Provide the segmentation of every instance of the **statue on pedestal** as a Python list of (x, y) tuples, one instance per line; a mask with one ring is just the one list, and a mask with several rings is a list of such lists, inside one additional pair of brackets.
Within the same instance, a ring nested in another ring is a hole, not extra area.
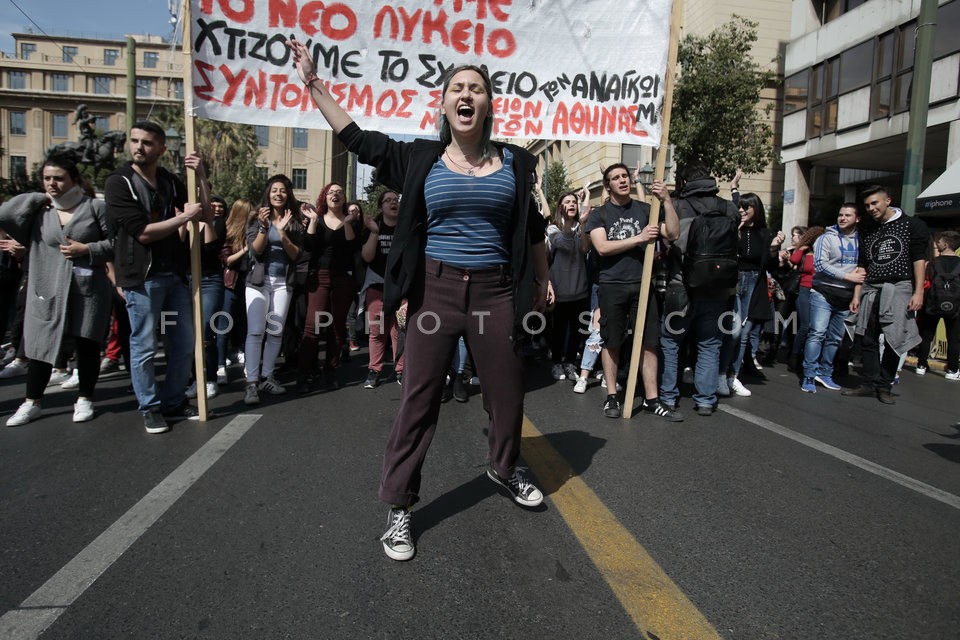
[(115, 155), (123, 151), (126, 140), (125, 132), (118, 130), (110, 130), (97, 139), (95, 126), (96, 118), (89, 114), (85, 104), (79, 104), (74, 113), (75, 118), (74, 122), (79, 128), (80, 138), (79, 142), (68, 142), (50, 146), (46, 151), (45, 160), (52, 155), (69, 158), (77, 164), (92, 166), (97, 169), (104, 168), (112, 170), (115, 166)]

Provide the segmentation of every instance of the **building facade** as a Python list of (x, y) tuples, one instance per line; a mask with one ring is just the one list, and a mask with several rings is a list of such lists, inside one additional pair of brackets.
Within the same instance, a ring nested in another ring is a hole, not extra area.
[[(78, 104), (85, 104), (90, 115), (96, 118), (96, 128), (101, 133), (111, 130), (127, 131), (126, 102), (129, 83), (136, 94), (136, 118), (146, 119), (164, 109), (182, 105), (184, 97), (183, 55), (179, 47), (158, 36), (134, 36), (135, 74), (131, 79), (127, 72), (128, 42), (121, 40), (14, 33), (16, 51), (0, 54), (0, 132), (3, 152), (0, 161), (0, 176), (11, 178), (28, 175), (43, 159), (46, 149), (53, 145), (80, 139), (74, 114)], [(346, 181), (347, 154), (331, 132), (280, 127), (256, 127), (261, 152), (257, 162), (264, 176), (283, 172), (293, 180), (298, 198), (312, 202), (324, 184), (333, 180)]]
[[(784, 225), (829, 221), (844, 201), (855, 201), (858, 190), (876, 182), (888, 188), (895, 202), (899, 202), (905, 163), (917, 24), (921, 0), (802, 1), (794, 2), (791, 39), (785, 50), (782, 158), (785, 172)], [(923, 167), (922, 186), (927, 186), (960, 156), (960, 0), (942, 0), (939, 4), (934, 37), (932, 73)]]

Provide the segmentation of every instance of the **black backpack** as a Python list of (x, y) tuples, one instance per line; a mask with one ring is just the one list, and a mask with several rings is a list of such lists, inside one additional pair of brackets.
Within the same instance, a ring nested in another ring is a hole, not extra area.
[(738, 280), (738, 232), (739, 220), (727, 213), (727, 201), (715, 196), (713, 203), (709, 205), (709, 200), (699, 198), (694, 203), (684, 198), (679, 201), (681, 208), (685, 204), (693, 208), (697, 215), (692, 221), (689, 230), (687, 243), (682, 265), (682, 276), (684, 284), (689, 288), (720, 289), (736, 288)]
[(926, 294), (925, 310), (929, 315), (944, 318), (954, 318), (960, 314), (960, 261), (956, 261), (954, 268), (948, 271), (943, 268), (942, 260), (935, 258), (932, 262), (933, 272), (932, 283)]

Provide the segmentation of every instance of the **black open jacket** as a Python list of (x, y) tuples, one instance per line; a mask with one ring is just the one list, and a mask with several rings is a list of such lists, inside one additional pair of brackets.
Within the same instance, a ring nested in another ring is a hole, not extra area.
[[(398, 219), (384, 275), (384, 307), (387, 312), (395, 311), (411, 291), (415, 282), (422, 282), (424, 275), (427, 217), (424, 188), (428, 173), (445, 149), (444, 143), (436, 140), (417, 139), (409, 143), (396, 141), (377, 131), (365, 131), (352, 122), (340, 132), (339, 138), (350, 151), (357, 154), (360, 161), (376, 168), (378, 182), (402, 194)], [(533, 308), (536, 291), (531, 246), (545, 240), (545, 223), (532, 196), (535, 179), (536, 159), (529, 152), (515, 145), (493, 143), (499, 153), (503, 147), (508, 147), (514, 156), (514, 168), (517, 194), (511, 219), (509, 252), (513, 277), (515, 321), (514, 336), (519, 336), (522, 331), (522, 320)]]

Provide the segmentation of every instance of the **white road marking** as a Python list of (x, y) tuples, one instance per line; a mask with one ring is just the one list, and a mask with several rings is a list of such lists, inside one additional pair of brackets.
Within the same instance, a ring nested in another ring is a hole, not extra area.
[(833, 457), (883, 478), (901, 485), (956, 509), (960, 509), (960, 497), (942, 490), (873, 462), (832, 446), (768, 420), (728, 405), (720, 404), (719, 409), (734, 416)]
[(137, 503), (16, 608), (0, 617), (0, 638), (24, 640), (37, 638), (121, 556), (216, 462), (260, 419), (260, 415), (243, 414), (236, 417)]

